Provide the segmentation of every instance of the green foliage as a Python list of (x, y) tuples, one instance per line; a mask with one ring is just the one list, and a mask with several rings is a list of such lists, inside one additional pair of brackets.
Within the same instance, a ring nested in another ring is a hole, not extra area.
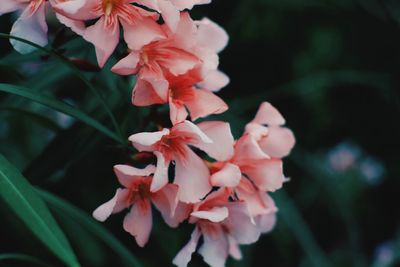
[(36, 236), (40, 240), (58, 257), (69, 266), (74, 267), (80, 266), (66, 238), (44, 203), (32, 187), (16, 168), (1, 155), (0, 156), (0, 195), (8, 204), (13, 211), (20, 217)]

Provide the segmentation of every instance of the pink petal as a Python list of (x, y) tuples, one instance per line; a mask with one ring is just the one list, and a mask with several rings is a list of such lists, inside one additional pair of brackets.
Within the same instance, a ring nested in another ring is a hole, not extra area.
[(135, 87), (132, 93), (132, 104), (142, 107), (157, 104), (163, 104), (167, 101), (158, 95), (156, 90), (153, 89), (158, 88), (165, 88), (163, 90), (168, 90), (168, 82), (165, 80), (153, 80), (150, 82), (144, 79), (139, 78), (136, 82)]
[(225, 207), (214, 207), (208, 210), (204, 210), (192, 212), (190, 215), (197, 218), (204, 219), (208, 220), (212, 222), (220, 222), (227, 218), (229, 214), (228, 213), (228, 209)]
[(173, 260), (173, 264), (179, 267), (186, 267), (189, 262), (190, 262), (192, 255), (195, 251), (199, 240), (201, 235), (201, 233), (197, 227), (196, 227), (192, 233), (191, 238), (187, 244), (183, 247), (175, 257)]
[(288, 155), (291, 151), (295, 144), (295, 138), (292, 131), (290, 129), (283, 127), (268, 127), (269, 131), (268, 136), (262, 139), (259, 143), (261, 147), (264, 152), (272, 157), (277, 158), (282, 158)]
[(123, 222), (123, 226), (124, 230), (128, 232), (135, 237), (137, 243), (140, 247), (144, 247), (148, 240), (151, 232), (152, 224), (152, 215), (151, 206), (148, 200), (140, 200), (132, 206), (131, 210), (125, 217)]
[(213, 142), (194, 144), (194, 145), (207, 153), (211, 157), (219, 161), (225, 161), (229, 159), (233, 156), (234, 152), (234, 146), (233, 148), (234, 140), (231, 131), (229, 123), (224, 122), (220, 121), (204, 121), (206, 122), (199, 123), (198, 126), (202, 132), (210, 138)]
[(169, 49), (168, 52), (168, 57), (163, 58), (162, 63), (164, 68), (168, 69), (174, 76), (178, 76), (184, 74), (195, 67), (200, 61), (196, 56), (184, 50), (180, 49)]
[(229, 216), (226, 221), (225, 224), (231, 236), (240, 244), (250, 244), (256, 242), (260, 236), (260, 232), (257, 226), (253, 223), (249, 214), (247, 210), (247, 205), (243, 202), (232, 202), (227, 205), (229, 212)]
[(116, 193), (112, 199), (98, 207), (93, 213), (92, 216), (97, 220), (103, 222), (113, 213), (119, 212), (120, 211), (128, 207), (129, 203), (126, 200), (129, 193), (130, 192), (126, 189), (117, 189)]
[(175, 6), (181, 10), (188, 9), (192, 9), (194, 5), (205, 4), (207, 4), (211, 2), (211, 0), (170, 0)]
[(143, 17), (143, 18), (134, 22), (129, 22), (122, 20), (121, 21), (124, 31), (124, 39), (130, 49), (136, 50), (140, 49), (145, 45), (160, 39), (165, 38), (165, 35), (161, 28), (159, 24), (151, 18), (147, 17)]
[(95, 47), (97, 59), (99, 66), (103, 67), (108, 59), (114, 51), (119, 42), (119, 37), (120, 33), (119, 28), (119, 23), (113, 23), (110, 25), (106, 25), (105, 17), (101, 17), (95, 24), (91, 26), (86, 29), (83, 38), (88, 41), (92, 43)]
[(178, 26), (178, 25), (180, 18), (180, 13), (178, 9), (172, 4), (170, 0), (159, 0), (158, 3), (159, 9), (166, 24), (172, 32), (175, 32)]
[(207, 167), (203, 161), (190, 149), (186, 147), (186, 155), (185, 162), (178, 158), (176, 161), (175, 175), (175, 179), (174, 183), (179, 186), (178, 199), (183, 202), (188, 203), (195, 203), (200, 201), (212, 188), (209, 182), (209, 171)]
[(204, 18), (200, 21), (196, 21), (196, 25), (198, 26), (198, 45), (211, 49), (217, 53), (221, 51), (226, 47), (228, 43), (229, 37), (225, 30), (217, 24), (207, 18)]
[(222, 72), (218, 70), (211, 70), (206, 73), (203, 81), (199, 83), (199, 87), (204, 88), (210, 91), (215, 92), (219, 91), (222, 88), (228, 85), (230, 81), (229, 77), (225, 74)]
[(134, 134), (129, 137), (129, 141), (133, 143), (133, 145), (138, 144), (144, 146), (150, 146), (161, 140), (161, 138), (165, 135), (169, 134), (170, 131), (166, 128), (163, 129), (163, 130), (155, 132), (145, 132)]
[(235, 165), (230, 163), (227, 163), (221, 170), (211, 175), (210, 179), (211, 183), (213, 186), (222, 187), (236, 187), (239, 183), (241, 179), (241, 172), (238, 166)]
[(158, 0), (135, 0), (134, 2), (146, 7), (147, 7), (156, 11), (159, 11), (158, 4)]
[(226, 111), (228, 108), (227, 104), (220, 98), (211, 92), (204, 89), (198, 89), (193, 91), (195, 92), (193, 100), (185, 102), (185, 104), (190, 112), (191, 117), (193, 121), (201, 117), (204, 117), (213, 114), (220, 114)]
[(170, 100), (169, 104), (170, 110), (170, 119), (173, 125), (185, 121), (188, 115), (188, 113), (184, 105), (175, 103), (175, 101), (171, 99)]
[[(29, 6), (27, 7), (12, 27), (10, 35), (25, 39), (34, 43), (40, 46), (45, 46), (47, 43), (47, 32), (48, 28), (45, 19), (45, 5), (41, 4), (33, 14), (31, 12)], [(10, 42), (13, 46), (15, 50), (22, 54), (30, 53), (36, 50), (36, 48), (32, 46), (18, 41), (14, 39), (10, 39)]]
[(131, 186), (132, 182), (138, 179), (142, 179), (139, 177), (145, 176), (149, 176), (154, 173), (156, 169), (154, 165), (149, 165), (142, 169), (135, 168), (131, 166), (127, 165), (115, 165), (114, 168), (114, 172), (116, 173), (119, 183), (127, 188)]
[(276, 208), (274, 202), (270, 196), (264, 192), (256, 189), (254, 185), (246, 178), (243, 178), (240, 183), (240, 184), (235, 190), (236, 193), (239, 199), (245, 201), (249, 212), (250, 216), (253, 217), (263, 214), (271, 213), (276, 211)]
[(203, 245), (199, 248), (199, 252), (203, 257), (204, 261), (211, 266), (216, 267), (225, 267), (225, 262), (228, 256), (229, 252), (229, 246), (226, 234), (223, 231), (221, 227), (215, 227), (209, 230), (202, 228), (203, 233), (204, 241)]
[(228, 236), (229, 249), (229, 253), (234, 259), (238, 260), (242, 259), (242, 256), (239, 245), (236, 241), (232, 236)]
[(245, 126), (245, 133), (248, 133), (253, 136), (255, 140), (259, 141), (263, 138), (267, 136), (269, 132), (268, 127), (262, 125), (257, 123), (251, 122)]
[(234, 148), (235, 150), (234, 162), (239, 164), (244, 164), (248, 161), (251, 160), (266, 159), (270, 158), (269, 156), (262, 151), (259, 145), (255, 139), (249, 134), (245, 134), (237, 141)]
[(192, 135), (197, 140), (193, 141), (195, 142), (197, 147), (197, 143), (211, 143), (213, 142), (198, 126), (191, 122), (187, 120), (175, 125), (174, 126), (171, 130), (171, 132), (177, 132), (186, 133)]
[(261, 233), (267, 233), (271, 231), (274, 227), (277, 219), (276, 212), (272, 212), (270, 213), (264, 214), (257, 217), (256, 218), (256, 223)]
[(61, 22), (59, 23), (61, 23), (68, 27), (74, 32), (77, 34), (82, 36), (83, 35), (86, 28), (84, 23), (81, 21), (74, 20), (70, 19), (67, 17), (57, 13), (56, 14), (57, 19)]
[(140, 59), (139, 57), (139, 53), (136, 51), (132, 51), (130, 54), (119, 61), (111, 68), (111, 71), (117, 74), (122, 75), (127, 75), (136, 74), (138, 70), (138, 64)]
[(285, 124), (285, 120), (278, 110), (269, 103), (267, 102), (263, 102), (260, 106), (254, 119), (253, 118), (253, 122), (261, 124), (266, 124), (270, 126), (272, 125), (275, 126), (283, 125)]
[(3, 0), (1, 1), (0, 10), (0, 16), (6, 13), (14, 12), (15, 11), (19, 9), (22, 9), (23, 7), (22, 3), (19, 2), (15, 0)]
[(91, 20), (97, 18), (96, 13), (91, 11), (99, 5), (98, 1), (94, 0), (68, 0), (66, 1), (52, 1), (57, 3), (52, 3), (52, 8), (58, 13), (71, 19), (80, 21)]
[(170, 163), (169, 161), (166, 161), (162, 153), (155, 151), (154, 154), (157, 158), (157, 167), (155, 171), (153, 179), (150, 188), (151, 192), (155, 192), (159, 190), (165, 186), (168, 182), (168, 170)]
[(174, 228), (178, 226), (181, 221), (176, 220), (174, 216), (175, 210), (178, 204), (177, 194), (178, 190), (178, 185), (168, 184), (158, 191), (152, 195), (152, 202), (161, 213), (164, 220), (169, 226)]
[(246, 174), (257, 186), (260, 190), (273, 192), (282, 187), (284, 180), (285, 182), (285, 177), (283, 173), (282, 162), (281, 160), (277, 160), (264, 160), (256, 161), (249, 166), (241, 166), (242, 172)]

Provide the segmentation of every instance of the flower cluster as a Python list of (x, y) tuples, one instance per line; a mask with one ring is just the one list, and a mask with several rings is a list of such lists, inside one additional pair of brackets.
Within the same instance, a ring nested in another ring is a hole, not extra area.
[[(234, 140), (229, 123), (221, 121), (205, 121), (195, 124), (196, 119), (227, 111), (228, 105), (214, 93), (229, 84), (229, 78), (218, 69), (219, 61), (218, 54), (227, 44), (228, 36), (222, 28), (208, 19), (193, 21), (188, 12), (194, 5), (210, 3), (209, 0), (2, 0), (0, 14), (20, 10), (22, 14), (12, 27), (11, 34), (41, 45), (47, 44), (46, 10), (53, 10), (59, 21), (94, 45), (99, 66), (103, 67), (120, 42), (121, 32), (128, 51), (127, 55), (114, 65), (110, 71), (120, 75), (136, 75), (137, 80), (132, 93), (132, 103), (137, 106), (146, 106), (156, 104), (169, 104), (170, 128), (160, 127), (158, 131), (137, 133), (130, 136), (129, 141), (140, 152), (145, 152), (154, 154), (155, 163), (141, 169), (126, 165), (115, 165), (114, 170), (122, 187), (117, 189), (113, 198), (96, 209), (92, 215), (99, 221), (105, 221), (111, 214), (130, 209), (123, 222), (123, 228), (134, 236), (138, 245), (143, 247), (148, 241), (152, 226), (152, 205), (159, 210), (165, 222), (171, 227), (176, 227), (184, 221), (195, 226), (189, 242), (176, 256), (172, 263), (178, 266), (187, 266), (202, 236), (202, 243), (198, 250), (208, 264), (215, 267), (224, 266), (229, 254), (236, 259), (242, 258), (238, 245), (254, 243), (261, 234), (270, 231), (274, 225), (277, 208), (268, 193), (279, 189), (286, 180), (283, 172), (281, 159), (289, 154), (295, 142), (292, 132), (284, 126), (285, 121), (281, 114), (268, 102), (262, 103), (254, 119), (246, 125), (244, 133), (238, 140)], [(32, 47), (13, 39), (12, 44), (17, 51), (24, 53), (32, 51)]]

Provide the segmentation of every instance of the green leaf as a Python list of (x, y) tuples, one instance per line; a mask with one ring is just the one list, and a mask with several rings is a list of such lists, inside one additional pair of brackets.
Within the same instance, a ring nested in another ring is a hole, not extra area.
[(129, 250), (105, 228), (99, 223), (95, 221), (92, 217), (88, 216), (85, 212), (80, 210), (72, 205), (66, 201), (50, 193), (43, 190), (38, 189), (38, 192), (43, 199), (57, 212), (64, 216), (67, 215), (83, 226), (94, 235), (96, 236), (117, 253), (123, 260), (126, 266), (137, 267), (144, 267)]
[(123, 140), (117, 135), (101, 124), (100, 123), (81, 111), (80, 112), (77, 108), (58, 100), (54, 99), (50, 97), (36, 92), (34, 93), (27, 88), (19, 86), (1, 83), (0, 84), (0, 91), (1, 91), (17, 95), (31, 100), (47, 106), (51, 108), (71, 116), (98, 130), (104, 134), (118, 142), (125, 144), (125, 140)]
[[(0, 38), (4, 38), (16, 40), (32, 46), (45, 53), (56, 58), (67, 67), (81, 80), (85, 83), (85, 84), (92, 92), (98, 99), (106, 112), (109, 116), (113, 125), (118, 133), (120, 140), (124, 139), (120, 128), (114, 116), (105, 99), (96, 89), (90, 82), (80, 71), (77, 67), (66, 58), (55, 51), (41, 46), (37, 44), (22, 38), (14, 36), (8, 34), (0, 33)], [(125, 140), (122, 144), (126, 144)]]
[(10, 106), (6, 106), (0, 105), (0, 110), (5, 110), (11, 112), (17, 113), (19, 115), (36, 122), (38, 124), (45, 128), (47, 128), (53, 131), (60, 131), (62, 128), (55, 122), (49, 118), (41, 115), (32, 111), (16, 107)]
[(49, 267), (51, 266), (31, 256), (23, 254), (17, 253), (6, 253), (4, 254), (0, 254), (0, 261), (13, 260), (17, 261), (21, 261), (37, 265), (40, 266)]
[(10, 207), (24, 222), (36, 236), (40, 240), (58, 257), (69, 266), (75, 267), (80, 266), (64, 234), (52, 216), (50, 212), (42, 200), (37, 194), (33, 188), (17, 169), (0, 154), (0, 195)]

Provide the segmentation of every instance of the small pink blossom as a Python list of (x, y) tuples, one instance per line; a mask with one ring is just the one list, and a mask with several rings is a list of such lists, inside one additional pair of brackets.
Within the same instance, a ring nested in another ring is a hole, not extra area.
[(112, 54), (119, 42), (120, 36), (120, 23), (124, 31), (124, 39), (130, 48), (137, 48), (149, 43), (157, 39), (165, 38), (160, 26), (156, 22), (158, 16), (156, 13), (147, 11), (139, 7), (132, 5), (135, 1), (131, 0), (67, 0), (53, 5), (54, 9), (59, 13), (71, 19), (82, 22), (97, 19), (94, 25), (88, 27), (82, 32), (76, 32), (82, 34), (83, 38), (94, 45), (96, 50), (96, 54), (99, 66), (103, 67), (107, 60)]
[(171, 184), (167, 184), (161, 189), (154, 192), (150, 191), (150, 185), (153, 179), (152, 175), (156, 169), (152, 164), (143, 169), (139, 169), (126, 165), (115, 165), (114, 170), (119, 182), (124, 188), (118, 188), (114, 197), (109, 201), (100, 206), (93, 212), (93, 216), (98, 220), (104, 222), (112, 213), (117, 213), (125, 209), (130, 208), (129, 212), (124, 219), (123, 226), (125, 230), (135, 237), (137, 244), (142, 247), (146, 244), (149, 238), (152, 226), (152, 219), (151, 202), (160, 212), (164, 219), (171, 227), (175, 227), (188, 216), (181, 211), (175, 213), (178, 202), (177, 198), (178, 186)]
[(195, 120), (201, 117), (207, 116), (211, 114), (219, 114), (225, 112), (228, 108), (227, 104), (217, 96), (208, 90), (201, 88), (197, 88), (196, 84), (203, 80), (200, 76), (199, 69), (194, 69), (185, 74), (177, 76), (167, 73), (166, 78), (169, 88), (166, 95), (163, 99), (154, 94), (149, 94), (145, 95), (139, 93), (141, 88), (148, 93), (152, 90), (146, 87), (144, 80), (139, 80), (134, 101), (135, 105), (142, 106), (152, 104), (169, 103), (170, 111), (170, 121), (174, 124), (184, 121), (190, 113), (191, 120)]
[(268, 155), (273, 158), (282, 158), (288, 155), (294, 146), (295, 142), (294, 136), (291, 130), (282, 126), (285, 124), (285, 120), (278, 110), (269, 103), (264, 101), (260, 106), (258, 111), (254, 119), (250, 123), (246, 125), (246, 131), (255, 137), (263, 151)]
[(240, 201), (230, 201), (231, 193), (231, 189), (223, 188), (208, 195), (206, 199), (194, 205), (193, 210), (190, 216), (189, 222), (196, 225), (189, 242), (181, 250), (176, 256), (172, 262), (179, 267), (185, 267), (190, 262), (192, 253), (196, 251), (197, 243), (202, 235), (204, 241), (198, 250), (199, 254), (203, 256), (204, 261), (211, 266), (216, 267), (221, 267), (225, 266), (225, 261), (229, 255), (238, 260), (242, 257), (239, 246), (241, 244), (250, 244), (257, 241), (262, 231), (259, 225), (255, 223), (251, 220), (244, 202)]

